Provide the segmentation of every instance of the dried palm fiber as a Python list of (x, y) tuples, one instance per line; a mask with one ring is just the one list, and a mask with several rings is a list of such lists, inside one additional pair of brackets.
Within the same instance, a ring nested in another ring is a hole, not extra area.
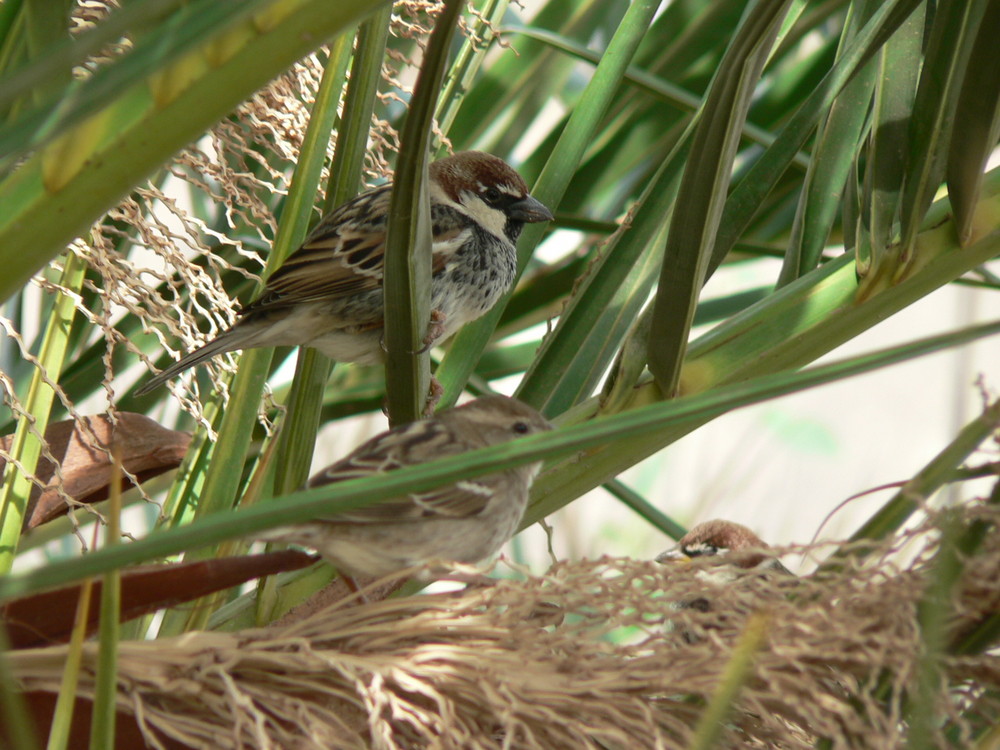
[[(66, 257), (55, 260), (24, 289), (14, 304), (45, 309), (58, 294), (72, 300), (77, 316), (87, 319), (83, 341), (71, 352), (63, 373), (45, 372), (33, 352), (42, 334), (30, 329), (31, 312), (0, 318), (0, 361), (13, 363), (0, 371), (0, 436), (13, 433), (15, 421), (27, 415), (30, 429), (41, 444), (42, 463), (54, 467), (51, 480), (0, 445), (0, 459), (10, 462), (40, 490), (59, 495), (66, 505), (97, 516), (96, 507), (81, 504), (66, 486), (58, 459), (44, 439), (45, 424), (36, 426), (24, 402), (24, 387), (37, 372), (53, 387), (56, 402), (51, 420), (73, 419), (89, 449), (107, 452), (109, 447), (87, 428), (88, 419), (104, 413), (115, 423), (120, 403), (129, 386), (147, 376), (153, 363), (166, 364), (162, 351), (178, 357), (234, 323), (239, 305), (249, 301), (252, 285), (258, 281), (277, 227), (275, 215), (298, 156), (323, 68), (316, 55), (303, 59), (165, 164), (159, 174), (135, 189), (66, 249), (89, 266), (82, 290), (66, 289), (61, 282)], [(161, 424), (189, 429), (194, 419), (212, 440), (215, 436), (202, 403), (197, 379), (188, 379), (158, 417)], [(369, 186), (386, 177), (398, 137), (390, 122), (373, 117), (364, 172), (364, 182)], [(396, 4), (390, 33), (416, 43), (426, 37), (441, 4), (408, 0)], [(120, 4), (113, 0), (79, 0), (72, 9), (73, 33), (85, 32), (101, 22)], [(380, 97), (400, 99), (414, 62), (407, 56), (398, 54), (384, 66)], [(97, 53), (72, 72), (81, 79), (130, 50), (131, 41), (125, 36)], [(220, 357), (211, 363), (212, 388), (226, 394), (223, 372), (232, 371), (233, 357)], [(257, 415), (262, 428), (270, 434), (279, 407), (267, 395)], [(72, 361), (93, 363), (89, 369), (73, 368)], [(89, 544), (77, 528), (81, 548)], [(5, 347), (16, 355), (3, 358)], [(144, 492), (144, 501), (156, 502)]]
[[(226, 634), (199, 632), (168, 640), (120, 644), (119, 707), (135, 715), (153, 748), (164, 735), (199, 748), (685, 748), (753, 612), (766, 619), (766, 637), (726, 725), (721, 747), (806, 748), (827, 736), (835, 748), (895, 748), (907, 741), (907, 705), (919, 677), (923, 645), (918, 611), (934, 569), (937, 540), (932, 523), (893, 538), (869, 564), (817, 577), (749, 574), (722, 588), (701, 578), (708, 560), (668, 565), (623, 558), (556, 564), (543, 576), (499, 581), (491, 587), (329, 608), (295, 624)], [(945, 732), (963, 747), (1000, 711), (1000, 657), (988, 651), (960, 655), (946, 648), (930, 707), (937, 717), (929, 746), (945, 746)], [(948, 623), (948, 637), (966, 630), (1000, 608), (1000, 539), (992, 532), (966, 565), (954, 591)], [(24, 690), (56, 691), (66, 649), (49, 648), (8, 654), (8, 667)], [(965, 508), (965, 518), (1000, 522), (995, 506)], [(677, 603), (706, 597), (710, 606), (678, 608)], [(88, 671), (77, 694), (90, 696), (93, 681)], [(89, 644), (84, 661), (92, 670), (97, 646)], [(905, 554), (909, 560), (904, 569), (892, 561)]]

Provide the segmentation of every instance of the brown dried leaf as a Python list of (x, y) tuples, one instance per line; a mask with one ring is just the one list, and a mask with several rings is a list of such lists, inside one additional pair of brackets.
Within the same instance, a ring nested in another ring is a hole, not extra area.
[[(191, 437), (189, 433), (168, 429), (142, 414), (123, 412), (117, 414), (114, 421), (106, 414), (53, 423), (45, 430), (45, 438), (51, 454), (60, 465), (64, 493), (80, 503), (91, 504), (107, 499), (112, 473), (112, 464), (109, 453), (112, 443), (117, 442), (121, 448), (123, 469), (141, 482), (177, 467), (186, 453)], [(39, 460), (35, 476), (44, 487), (33, 486), (22, 530), (29, 530), (66, 513), (68, 508), (65, 498), (59, 491), (53, 463), (43, 455)], [(0, 438), (0, 449), (9, 450), (14, 436), (8, 435)], [(126, 477), (121, 484), (124, 491), (134, 485)], [(0, 473), (7, 461), (0, 457)]]
[[(122, 571), (121, 586), (122, 603), (120, 620), (124, 621), (220, 591), (263, 576), (300, 569), (312, 564), (317, 557), (295, 550), (284, 550), (269, 553), (164, 565), (148, 565)], [(11, 600), (0, 608), (0, 620), (6, 628), (12, 649), (35, 647), (69, 641), (81, 588), (79, 584)], [(91, 606), (87, 629), (88, 634), (96, 631), (99, 619), (99, 607)], [(94, 582), (92, 601), (99, 601), (102, 583), (100, 579)]]

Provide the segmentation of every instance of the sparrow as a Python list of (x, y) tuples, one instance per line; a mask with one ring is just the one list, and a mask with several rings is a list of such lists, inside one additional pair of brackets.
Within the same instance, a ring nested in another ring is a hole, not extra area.
[[(383, 331), (384, 321), (383, 287), (386, 226), (392, 188), (390, 183), (365, 192), (326, 214), (304, 242), (268, 279), (260, 298), (237, 311), (239, 318), (231, 328), (159, 373), (136, 391), (137, 396), (149, 392), (177, 374), (219, 354), (240, 349), (277, 346), (312, 346), (333, 360), (375, 365), (384, 361)], [(432, 232), (431, 325), (427, 345), (447, 337), (488, 311), (511, 287), (517, 270), (516, 242), (525, 224), (553, 220), (552, 212), (530, 194), (522, 177), (502, 159), (484, 152), (467, 151), (430, 163), (428, 186)]]
[[(433, 561), (474, 563), (494, 555), (515, 533), (526, 509), (530, 487), (541, 466), (539, 461), (448, 485), (428, 492), (410, 494), (374, 504), (369, 507), (274, 530), (259, 538), (311, 547), (346, 576), (378, 578)], [(375, 475), (493, 445), (552, 429), (552, 425), (532, 407), (507, 396), (487, 395), (429, 418), (390, 429), (367, 441), (344, 458), (313, 476), (308, 485), (312, 489), (345, 480)]]
[[(729, 587), (727, 593), (732, 594), (745, 590), (739, 581), (746, 576), (768, 578), (794, 575), (774, 556), (767, 553), (769, 546), (747, 527), (726, 520), (711, 520), (697, 525), (680, 539), (675, 547), (655, 557), (657, 562), (667, 564), (704, 558), (710, 559), (713, 564), (695, 571), (695, 578), (711, 586)], [(733, 602), (717, 592), (706, 590), (703, 595), (678, 598), (671, 606), (678, 611), (686, 610), (701, 613), (713, 613), (710, 620), (699, 620), (697, 628), (692, 622), (687, 626), (676, 626), (680, 636), (689, 645), (703, 640), (704, 631), (716, 629), (729, 618)]]
[(698, 524), (680, 539), (675, 547), (656, 557), (657, 562), (666, 563), (679, 560), (706, 557), (716, 558), (720, 565), (714, 566), (711, 572), (705, 570), (706, 578), (718, 583), (729, 583), (744, 573), (754, 571), (763, 573), (774, 572), (787, 575), (794, 575), (774, 556), (765, 551), (771, 548), (746, 526), (729, 521), (716, 519)]

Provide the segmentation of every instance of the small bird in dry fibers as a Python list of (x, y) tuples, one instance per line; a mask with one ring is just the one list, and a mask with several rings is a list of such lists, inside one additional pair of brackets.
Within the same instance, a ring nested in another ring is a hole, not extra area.
[[(414, 493), (377, 503), (369, 507), (274, 530), (260, 538), (312, 547), (344, 574), (354, 577), (380, 577), (432, 561), (473, 563), (492, 556), (514, 535), (526, 509), (530, 487), (541, 466), (540, 461), (454, 483), (424, 493)], [(552, 429), (552, 425), (534, 409), (513, 398), (491, 394), (429, 418), (387, 430), (358, 447), (352, 453), (314, 476), (308, 485), (313, 488), (353, 478), (367, 477), (489, 446)]]
[(663, 563), (707, 557), (716, 558), (720, 564), (704, 571), (701, 577), (714, 583), (724, 584), (733, 581), (742, 574), (752, 571), (763, 573), (776, 572), (780, 574), (793, 575), (776, 557), (767, 553), (769, 546), (747, 527), (737, 523), (717, 519), (698, 524), (680, 539), (675, 547), (659, 555), (656, 560)]
[[(747, 527), (726, 520), (712, 520), (697, 525), (679, 540), (676, 546), (658, 556), (657, 561), (668, 565), (706, 559), (710, 561), (709, 565), (697, 568), (695, 575), (699, 590), (697, 594), (681, 596), (671, 603), (676, 610), (700, 613), (710, 619), (677, 627), (677, 631), (687, 644), (696, 644), (704, 639), (704, 630), (712, 630), (722, 626), (733, 612), (735, 602), (749, 595), (754, 602), (764, 603), (760, 596), (780, 595), (773, 592), (765, 594), (768, 582), (778, 582), (794, 575), (774, 556), (768, 554), (769, 546)], [(671, 622), (670, 630), (676, 629)]]
[(775, 573), (782, 575), (793, 575), (776, 556), (766, 553), (770, 546), (744, 525), (716, 519), (699, 524), (678, 540), (677, 545), (658, 556), (657, 562), (666, 563), (703, 558), (711, 558), (718, 563), (698, 572), (698, 577), (708, 582), (722, 585), (731, 583), (741, 576), (753, 572), (766, 576)]
[[(384, 362), (383, 334), (384, 318), (383, 287), (386, 226), (392, 188), (391, 182), (361, 194), (325, 215), (303, 244), (271, 275), (260, 298), (238, 311), (239, 319), (229, 330), (159, 373), (135, 392), (138, 396), (150, 391), (181, 372), (219, 354), (240, 349), (277, 346), (312, 346), (336, 361), (373, 364)], [(431, 208), (432, 240), (431, 324), (427, 344), (442, 340), (489, 310), (510, 287), (517, 273), (516, 242), (525, 224), (552, 220), (551, 211), (530, 195), (522, 177), (501, 158), (470, 150), (431, 163), (428, 184)]]

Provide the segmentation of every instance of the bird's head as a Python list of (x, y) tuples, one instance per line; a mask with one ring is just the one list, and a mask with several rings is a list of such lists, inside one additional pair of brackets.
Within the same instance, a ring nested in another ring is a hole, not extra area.
[(744, 570), (758, 569), (763, 570), (774, 570), (790, 574), (786, 567), (774, 556), (767, 553), (769, 546), (747, 527), (737, 523), (716, 519), (699, 524), (681, 538), (673, 549), (666, 551), (656, 558), (658, 562), (667, 562), (679, 560), (692, 560), (700, 558), (717, 558), (718, 562), (728, 564)]
[(468, 214), (482, 227), (496, 236), (515, 244), (525, 223), (549, 221), (553, 219), (551, 211), (539, 201), (530, 195), (525, 180), (501, 158), (483, 152), (467, 151), (433, 162), (428, 169), (433, 191), (440, 191), (438, 198), (455, 205)]

